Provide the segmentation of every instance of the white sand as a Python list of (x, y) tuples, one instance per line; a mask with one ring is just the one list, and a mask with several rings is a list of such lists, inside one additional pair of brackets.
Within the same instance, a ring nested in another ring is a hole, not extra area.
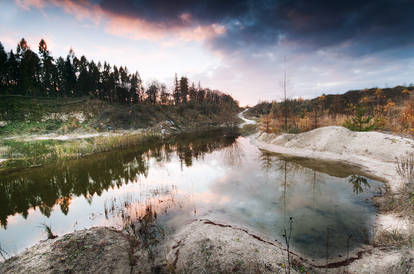
[(311, 131), (295, 135), (291, 134), (275, 135), (276, 134), (259, 133), (251, 137), (252, 142), (262, 149), (278, 153), (301, 157), (327, 160), (340, 161), (359, 166), (363, 171), (376, 177), (383, 178), (388, 184), (392, 191), (398, 191), (403, 181), (396, 171), (396, 158), (406, 156), (410, 153), (414, 152), (414, 141), (410, 139), (376, 132), (354, 132), (342, 127), (333, 126), (319, 128)]

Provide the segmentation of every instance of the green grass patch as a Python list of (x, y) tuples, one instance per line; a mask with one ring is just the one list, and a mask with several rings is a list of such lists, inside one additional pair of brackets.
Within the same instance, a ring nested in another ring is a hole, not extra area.
[(67, 141), (53, 140), (25, 141), (9, 140), (4, 140), (0, 142), (2, 148), (0, 157), (10, 159), (2, 164), (2, 168), (20, 168), (37, 166), (50, 163), (59, 160), (74, 159), (94, 153), (103, 152), (137, 145), (150, 140), (157, 141), (160, 137), (153, 134), (128, 134), (122, 135), (103, 136), (91, 138)]

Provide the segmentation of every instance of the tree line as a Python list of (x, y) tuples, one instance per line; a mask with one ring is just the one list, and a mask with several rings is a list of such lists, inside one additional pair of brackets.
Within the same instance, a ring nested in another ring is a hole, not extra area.
[(111, 66), (106, 60), (102, 65), (101, 61), (96, 64), (93, 60), (89, 61), (85, 56), (77, 57), (71, 48), (66, 58), (60, 57), (55, 59), (51, 54), (44, 39), (39, 42), (38, 49), (38, 54), (31, 49), (23, 37), (18, 44), (15, 52), (6, 52), (0, 41), (0, 94), (7, 95), (21, 95), (35, 97), (71, 97), (92, 96), (111, 103), (130, 104), (138, 104), (143, 103), (167, 105), (174, 105), (185, 104), (189, 102), (202, 104), (202, 103), (237, 106), (238, 104), (232, 97), (219, 91), (202, 88), (199, 83), (197, 87), (193, 82), (190, 86), (188, 77), (175, 78), (173, 90), (169, 92), (166, 85), (157, 81), (152, 81), (146, 89), (138, 72), (130, 73), (126, 66)]

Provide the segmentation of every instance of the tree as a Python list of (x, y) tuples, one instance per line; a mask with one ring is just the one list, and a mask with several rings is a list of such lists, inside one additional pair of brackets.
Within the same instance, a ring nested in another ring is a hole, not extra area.
[(60, 96), (61, 98), (64, 94), (65, 90), (65, 67), (66, 69), (65, 60), (61, 57), (59, 57), (56, 62), (56, 73), (52, 76), (54, 77), (54, 81), (56, 84), (56, 96), (58, 97)]
[(41, 86), (43, 91), (42, 93), (48, 96), (55, 93), (55, 85), (53, 77), (54, 71), (56, 68), (53, 62), (53, 57), (50, 56), (50, 53), (47, 48), (47, 45), (44, 39), (41, 39), (38, 46), (39, 52), (41, 59), (41, 69), (40, 73), (41, 79)]
[(190, 101), (192, 102), (196, 102), (197, 100), (197, 91), (195, 87), (194, 82), (193, 82), (189, 89), (189, 93)]
[(180, 95), (182, 104), (187, 102), (187, 98), (189, 91), (188, 82), (188, 78), (184, 77), (181, 77), (180, 82)]
[(91, 61), (88, 66), (89, 77), (88, 78), (88, 89), (90, 93), (98, 97), (99, 98), (100, 94), (99, 89), (100, 91), (100, 74), (101, 76), (100, 67), (101, 67), (100, 63), (98, 63), (98, 67), (94, 62), (95, 61)]
[(366, 109), (363, 107), (358, 105), (354, 107), (354, 113), (352, 118), (351, 119), (347, 119), (343, 125), (345, 127), (353, 131), (369, 131), (374, 129), (376, 125), (376, 124), (372, 122), (373, 117), (366, 114)]
[(135, 73), (131, 75), (130, 86), (130, 90), (131, 102), (135, 104), (141, 102), (141, 80), (138, 72), (135, 72)]
[(40, 60), (37, 54), (30, 50), (29, 46), (24, 38), (22, 38), (17, 47), (17, 54), (19, 63), (18, 68), (18, 75), (17, 88), (20, 92), (22, 94), (35, 96), (38, 89), (38, 84), (40, 81)]
[(203, 102), (205, 98), (205, 90), (201, 88), (201, 85), (199, 81), (197, 91), (197, 100), (199, 104), (203, 103)]
[(261, 130), (266, 133), (270, 133), (271, 131), (271, 123), (272, 121), (271, 114), (266, 114), (268, 115), (262, 115), (260, 118), (260, 120)]
[(4, 48), (0, 41), (0, 93), (5, 92), (7, 87), (7, 75), (8, 69), (7, 58), (7, 54), (4, 49)]
[(65, 95), (70, 97), (75, 96), (76, 79), (75, 68), (73, 64), (73, 60), (74, 60), (72, 52), (73, 52), (72, 49), (71, 49), (64, 63), (63, 78), (64, 93)]
[(167, 90), (167, 88), (165, 84), (161, 84), (160, 89), (160, 100), (161, 104), (166, 105), (168, 104), (170, 95)]
[(177, 74), (175, 74), (174, 88), (173, 92), (173, 96), (175, 105), (178, 105), (180, 102), (180, 86), (177, 78)]
[(85, 56), (83, 55), (82, 55), (78, 63), (79, 75), (77, 82), (77, 92), (82, 96), (88, 95), (88, 94), (90, 90), (90, 79), (88, 69), (89, 65), (87, 60)]
[(160, 87), (159, 88), (160, 84), (156, 81), (153, 81), (149, 87), (146, 92), (147, 96), (147, 101), (152, 104), (155, 104), (157, 100), (156, 101), (157, 97)]

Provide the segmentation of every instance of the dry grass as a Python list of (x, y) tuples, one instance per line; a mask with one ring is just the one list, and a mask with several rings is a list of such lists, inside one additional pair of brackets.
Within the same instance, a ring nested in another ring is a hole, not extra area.
[(376, 234), (374, 240), (372, 244), (375, 246), (385, 246), (389, 247), (392, 246), (397, 247), (408, 246), (413, 247), (414, 243), (414, 237), (410, 234), (405, 234), (401, 233), (397, 230), (387, 231), (389, 230), (382, 230)]
[(381, 197), (376, 197), (376, 202), (380, 210), (384, 212), (397, 214), (401, 217), (406, 217), (410, 219), (414, 218), (414, 153), (413, 153), (406, 157), (401, 157), (397, 160), (396, 167), (397, 173), (402, 177), (403, 183), (399, 191), (393, 193), (389, 190)]
[[(372, 122), (375, 123), (375, 130), (381, 130), (391, 132), (398, 134), (407, 134), (414, 137), (414, 93), (403, 103), (397, 104), (390, 100), (381, 105), (369, 106), (362, 99), (359, 106), (364, 107), (372, 118)], [(353, 113), (352, 108), (356, 106), (350, 105), (346, 114), (339, 114), (331, 113), (327, 110), (318, 110), (318, 112), (305, 112), (299, 115), (288, 115), (288, 133), (294, 133), (305, 132), (319, 127), (330, 126), (340, 126), (344, 125), (345, 121), (350, 119)], [(260, 130), (270, 133), (281, 133), (286, 131), (284, 128), (284, 117), (279, 113), (275, 113), (271, 113), (260, 116)]]

